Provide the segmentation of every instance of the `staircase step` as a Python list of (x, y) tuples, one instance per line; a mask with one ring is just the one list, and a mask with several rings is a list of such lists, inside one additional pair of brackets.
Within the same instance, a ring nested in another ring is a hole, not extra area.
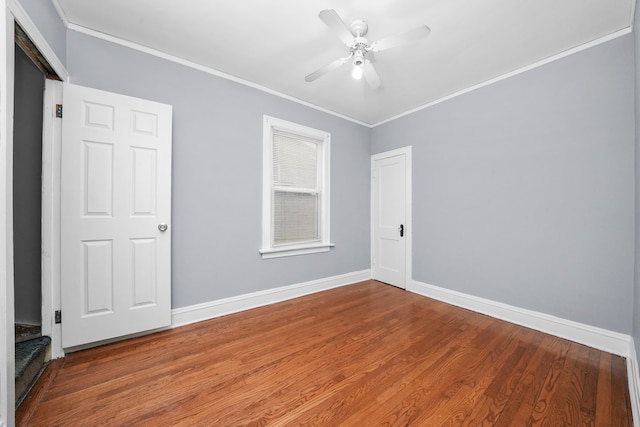
[(17, 343), (30, 340), (41, 336), (41, 325), (36, 325), (20, 323), (15, 323), (15, 343)]
[(22, 402), (35, 382), (36, 382), (50, 358), (50, 345), (51, 341), (50, 337), (44, 336), (15, 344), (15, 380), (16, 408)]

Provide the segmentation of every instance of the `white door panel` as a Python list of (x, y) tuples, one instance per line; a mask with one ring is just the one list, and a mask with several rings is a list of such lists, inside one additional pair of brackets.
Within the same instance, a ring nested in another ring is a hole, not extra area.
[(408, 156), (405, 150), (397, 150), (392, 152), (379, 154), (372, 157), (372, 274), (374, 279), (406, 289), (407, 279), (410, 275), (408, 258), (410, 253), (409, 239), (407, 234), (410, 215), (409, 208), (410, 170), (407, 164)]
[(63, 347), (67, 348), (162, 327), (170, 324), (170, 257), (171, 229), (162, 232), (157, 228), (160, 223), (170, 224), (171, 162), (171, 132), (172, 110), (171, 106), (77, 86), (65, 84), (63, 93), (64, 105), (61, 188), (62, 304), (63, 321), (62, 330)]

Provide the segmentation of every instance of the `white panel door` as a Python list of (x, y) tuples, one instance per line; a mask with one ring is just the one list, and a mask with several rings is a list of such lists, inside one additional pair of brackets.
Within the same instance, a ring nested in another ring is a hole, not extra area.
[(73, 85), (65, 84), (63, 91), (64, 116), (63, 121), (61, 159), (61, 265), (62, 344), (66, 348), (168, 326), (171, 320), (170, 283), (171, 228), (171, 172), (172, 106)]
[(410, 199), (410, 170), (407, 163), (410, 156), (410, 150), (403, 149), (372, 156), (372, 275), (374, 279), (405, 289), (407, 280), (410, 275), (410, 241), (409, 237)]

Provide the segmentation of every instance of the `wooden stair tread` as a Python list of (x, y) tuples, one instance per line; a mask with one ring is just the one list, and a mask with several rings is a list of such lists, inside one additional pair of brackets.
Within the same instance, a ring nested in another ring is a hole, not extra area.
[(16, 408), (23, 401), (27, 394), (42, 372), (48, 361), (51, 341), (50, 337), (44, 336), (21, 342), (15, 344), (15, 384)]

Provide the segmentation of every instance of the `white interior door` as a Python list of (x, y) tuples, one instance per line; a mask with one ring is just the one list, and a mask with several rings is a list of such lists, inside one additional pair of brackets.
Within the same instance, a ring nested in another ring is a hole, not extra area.
[(170, 284), (171, 212), (171, 172), (172, 106), (73, 85), (65, 84), (63, 90), (64, 111), (61, 154), (61, 272), (62, 334), (63, 347), (67, 348), (167, 326), (171, 322)]
[(372, 156), (372, 275), (374, 279), (405, 289), (411, 274), (411, 242), (410, 237), (411, 228), (410, 219), (411, 207), (410, 203), (411, 175), (411, 147), (405, 148)]

